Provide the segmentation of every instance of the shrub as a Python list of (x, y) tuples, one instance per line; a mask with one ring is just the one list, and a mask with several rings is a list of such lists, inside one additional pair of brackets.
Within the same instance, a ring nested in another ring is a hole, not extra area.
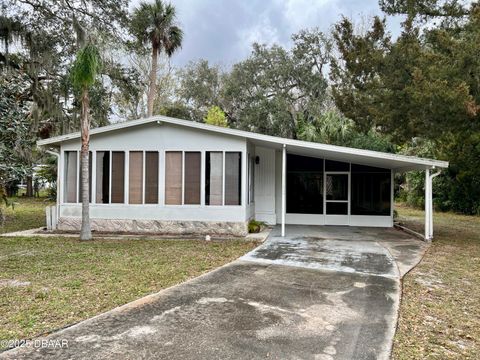
[(266, 224), (263, 222), (258, 221), (253, 219), (254, 220), (250, 220), (248, 226), (248, 232), (251, 233), (259, 233)]

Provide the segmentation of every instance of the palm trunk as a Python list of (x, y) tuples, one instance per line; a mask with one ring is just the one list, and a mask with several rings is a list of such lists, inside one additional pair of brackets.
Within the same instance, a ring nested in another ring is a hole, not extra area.
[(82, 219), (80, 235), (80, 240), (91, 240), (92, 238), (89, 214), (89, 195), (90, 191), (89, 186), (89, 132), (90, 128), (89, 111), (89, 99), (88, 90), (84, 89), (82, 93), (81, 124), (81, 183)]
[(153, 46), (152, 51), (152, 62), (151, 66), (150, 79), (149, 90), (147, 100), (147, 117), (149, 117), (153, 115), (153, 111), (154, 101), (156, 93), (156, 84), (157, 70), (158, 48), (157, 46)]

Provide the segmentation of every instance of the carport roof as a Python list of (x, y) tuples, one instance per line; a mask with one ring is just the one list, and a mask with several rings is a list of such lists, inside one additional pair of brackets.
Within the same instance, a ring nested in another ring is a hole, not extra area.
[[(288, 153), (300, 155), (325, 158), (333, 160), (355, 163), (372, 166), (393, 169), (397, 172), (437, 168), (447, 168), (449, 163), (445, 161), (366, 150), (333, 145), (311, 142), (290, 139), (260, 134), (241, 130), (226, 128), (180, 119), (163, 116), (154, 116), (137, 120), (123, 122), (97, 128), (91, 130), (90, 135), (94, 135), (155, 122), (187, 127), (205, 131), (213, 132), (225, 135), (245, 138), (255, 145), (273, 148), (280, 149), (285, 145)], [(80, 132), (58, 136), (36, 142), (38, 146), (56, 146), (66, 141), (80, 139)]]

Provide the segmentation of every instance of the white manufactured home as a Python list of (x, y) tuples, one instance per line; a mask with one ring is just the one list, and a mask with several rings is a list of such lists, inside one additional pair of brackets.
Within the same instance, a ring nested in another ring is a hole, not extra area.
[[(426, 238), (432, 238), (432, 207), (431, 194), (432, 170), (448, 167), (449, 162), (281, 138), (160, 116), (149, 118), (115, 124), (91, 130), (90, 146), (90, 210), (93, 231), (184, 234), (188, 233), (246, 235), (248, 220), (255, 219), (272, 225), (281, 224), (283, 233), (287, 224), (393, 227), (393, 177), (395, 173), (413, 170), (426, 170)], [(81, 207), (80, 200), (80, 132), (39, 141), (38, 145), (59, 157), (58, 179), (57, 228), (61, 230), (78, 230), (80, 226)]]

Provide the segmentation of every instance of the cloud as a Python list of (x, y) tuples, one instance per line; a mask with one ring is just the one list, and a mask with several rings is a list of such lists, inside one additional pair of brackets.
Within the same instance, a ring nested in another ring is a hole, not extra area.
[(340, 12), (340, 9), (337, 4), (338, 0), (288, 0), (284, 1), (279, 0), (275, 1), (283, 7), (283, 12), (285, 20), (291, 30), (296, 31), (301, 28), (318, 26), (323, 28), (325, 24), (330, 24), (332, 20), (332, 15)]
[(237, 48), (239, 53), (244, 54), (248, 53), (251, 49), (251, 45), (255, 42), (264, 43), (270, 45), (276, 43), (280, 43), (280, 35), (277, 27), (272, 24), (269, 18), (266, 17), (261, 20), (259, 24), (256, 24), (251, 27), (238, 29), (236, 32), (237, 44), (236, 48)]
[[(363, 17), (381, 14), (376, 0), (229, 0), (171, 0), (177, 9), (179, 21), (185, 32), (185, 37), (182, 49), (172, 57), (173, 65), (181, 66), (193, 60), (206, 59), (213, 63), (229, 66), (247, 57), (251, 51), (251, 43), (256, 42), (270, 44), (277, 43), (286, 47), (290, 46), (290, 35), (304, 28), (318, 27), (325, 32), (330, 31), (332, 25), (340, 19), (342, 14), (360, 22)], [(394, 34), (399, 33), (399, 19), (392, 19), (390, 28)], [(134, 0), (133, 7), (140, 1)]]

